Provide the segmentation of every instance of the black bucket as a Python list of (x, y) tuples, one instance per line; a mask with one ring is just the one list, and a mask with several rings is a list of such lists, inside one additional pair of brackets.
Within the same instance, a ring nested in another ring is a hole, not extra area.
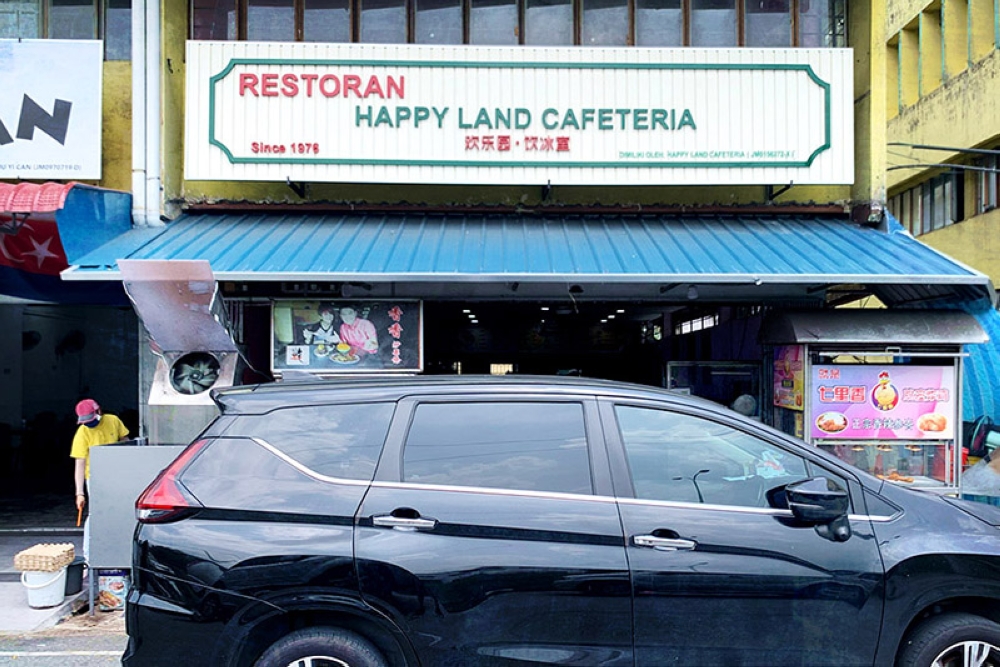
[(82, 584), (83, 572), (85, 565), (85, 559), (81, 556), (76, 556), (72, 562), (67, 567), (67, 572), (65, 588), (65, 595), (74, 595), (78, 593), (82, 590)]

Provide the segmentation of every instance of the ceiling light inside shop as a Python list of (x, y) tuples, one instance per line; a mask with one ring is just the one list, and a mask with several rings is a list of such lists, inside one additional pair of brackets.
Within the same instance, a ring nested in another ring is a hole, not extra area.
[(471, 311), (468, 309), (463, 309), (462, 313), (463, 312), (465, 314), (469, 314)]
[(615, 319), (616, 315), (612, 314), (611, 314), (606, 318), (609, 320)]
[(547, 306), (542, 306), (541, 309), (541, 311), (548, 311), (551, 309)]
[(476, 319), (472, 319), (470, 322), (473, 324), (477, 324), (480, 322)]
[(619, 314), (623, 314), (625, 313), (625, 309), (618, 309), (615, 311)]

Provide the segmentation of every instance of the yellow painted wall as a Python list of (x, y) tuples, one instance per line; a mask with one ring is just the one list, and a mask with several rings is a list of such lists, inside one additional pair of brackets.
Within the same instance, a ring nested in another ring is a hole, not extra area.
[[(902, 98), (897, 115), (887, 120), (887, 141), (958, 148), (993, 147), (1000, 136), (1000, 105), (998, 99), (1000, 72), (1000, 52), (994, 50), (995, 0), (889, 0), (886, 5), (887, 47), (898, 38)], [(1000, 284), (1000, 243), (994, 230), (1000, 222), (1000, 210), (995, 210), (920, 236), (920, 240), (951, 257), (990, 276), (995, 284)], [(887, 146), (889, 167), (906, 167), (889, 170), (887, 180), (891, 196), (904, 191), (944, 171), (931, 165), (952, 162), (968, 163), (968, 156), (956, 150), (932, 150), (903, 146)], [(967, 172), (965, 198), (966, 212), (974, 211), (974, 172)], [(919, 91), (913, 91), (909, 67), (918, 62), (921, 78)], [(937, 36), (931, 26), (936, 16), (943, 20), (943, 31)], [(934, 68), (943, 69), (940, 85), (933, 86)], [(919, 25), (926, 39), (914, 40), (913, 25)]]
[(188, 28), (188, 2), (184, 0), (162, 0), (161, 5), (162, 19), (161, 28), (163, 41), (162, 52), (161, 85), (163, 125), (161, 140), (162, 144), (161, 162), (163, 166), (161, 178), (167, 217), (175, 217), (184, 202), (183, 166), (184, 100), (185, 72), (185, 46)]
[(930, 0), (888, 0), (883, 3), (884, 9), (886, 34), (890, 36), (896, 34), (911, 23), (916, 16), (931, 4)]
[(968, 60), (969, 64), (976, 62), (990, 53), (995, 46), (995, 0), (969, 0), (969, 26), (970, 38), (968, 44)]
[(854, 87), (855, 111), (855, 183), (851, 190), (851, 197), (854, 202), (884, 201), (886, 196), (885, 173), (885, 139), (887, 92), (885, 82), (887, 60), (885, 46), (885, 6), (878, 0), (850, 3), (848, 31), (850, 35), (855, 58)]
[(951, 78), (957, 75), (967, 67), (970, 41), (968, 36), (969, 26), (969, 5), (967, 0), (942, 0), (942, 31), (945, 78)]
[[(997, 82), (1000, 78), (1000, 52), (993, 51), (986, 58), (947, 82), (913, 106), (902, 109), (898, 116), (888, 121), (888, 141), (961, 147), (974, 147), (983, 145), (1000, 135), (1000, 106), (997, 102), (999, 89)], [(889, 166), (907, 164), (940, 163), (957, 157), (958, 153), (919, 150), (900, 147), (890, 147)], [(918, 180), (922, 169), (889, 171), (888, 180), (890, 190), (897, 189), (908, 181)]]
[(1000, 225), (1000, 208), (919, 237), (921, 241), (973, 268), (990, 276), (994, 285), (1000, 285), (1000, 236), (995, 231)]
[[(287, 203), (319, 202), (336, 203), (456, 205), (467, 206), (486, 204), (509, 206), (556, 206), (560, 205), (641, 206), (663, 205), (680, 206), (725, 206), (759, 204), (765, 201), (764, 188), (760, 186), (736, 188), (729, 187), (693, 186), (681, 188), (606, 187), (574, 187), (554, 185), (548, 199), (542, 201), (542, 185), (496, 187), (431, 185), (333, 184), (307, 183), (306, 200), (301, 199), (287, 185), (279, 183), (233, 183), (189, 181), (184, 184), (185, 203), (254, 202)], [(775, 199), (775, 204), (848, 204), (850, 187), (815, 187), (796, 186)]]
[(940, 9), (928, 9), (920, 13), (919, 22), (919, 47), (920, 51), (919, 64), (919, 95), (924, 96), (940, 86), (942, 82), (942, 19)]
[(131, 64), (127, 61), (105, 61), (103, 66), (102, 115), (102, 178), (98, 180), (85, 180), (79, 182), (122, 191), (131, 191), (131, 133), (132, 129), (131, 80)]

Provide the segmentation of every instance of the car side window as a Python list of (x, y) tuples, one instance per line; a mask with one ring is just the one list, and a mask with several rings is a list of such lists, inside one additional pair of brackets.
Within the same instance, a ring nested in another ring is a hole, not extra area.
[(414, 483), (590, 494), (593, 490), (582, 404), (569, 402), (458, 402), (454, 403), (423, 403), (416, 407), (403, 452), (403, 481)]
[(701, 417), (659, 409), (618, 405), (615, 410), (631, 473), (636, 497), (642, 499), (753, 507), (769, 507), (765, 493), (769, 489), (808, 477), (806, 461), (751, 434)]
[(237, 418), (227, 435), (260, 438), (310, 470), (323, 475), (348, 479), (371, 480), (387, 434), (394, 410), (394, 403), (298, 406), (278, 409), (264, 415), (242, 415)]

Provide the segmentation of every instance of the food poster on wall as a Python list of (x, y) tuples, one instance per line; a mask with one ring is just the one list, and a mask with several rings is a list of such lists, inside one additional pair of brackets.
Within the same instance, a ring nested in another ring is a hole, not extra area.
[(776, 406), (800, 411), (804, 410), (804, 346), (796, 345), (776, 346), (774, 352), (773, 403)]
[(957, 407), (954, 366), (836, 365), (812, 367), (811, 381), (810, 436), (822, 439), (864, 439), (949, 440), (954, 438)]
[(304, 370), (320, 373), (413, 372), (422, 371), (422, 310), (420, 301), (395, 300), (378, 301), (340, 300), (278, 300), (273, 302), (272, 312), (273, 340), (272, 370), (279, 373), (284, 370)]

